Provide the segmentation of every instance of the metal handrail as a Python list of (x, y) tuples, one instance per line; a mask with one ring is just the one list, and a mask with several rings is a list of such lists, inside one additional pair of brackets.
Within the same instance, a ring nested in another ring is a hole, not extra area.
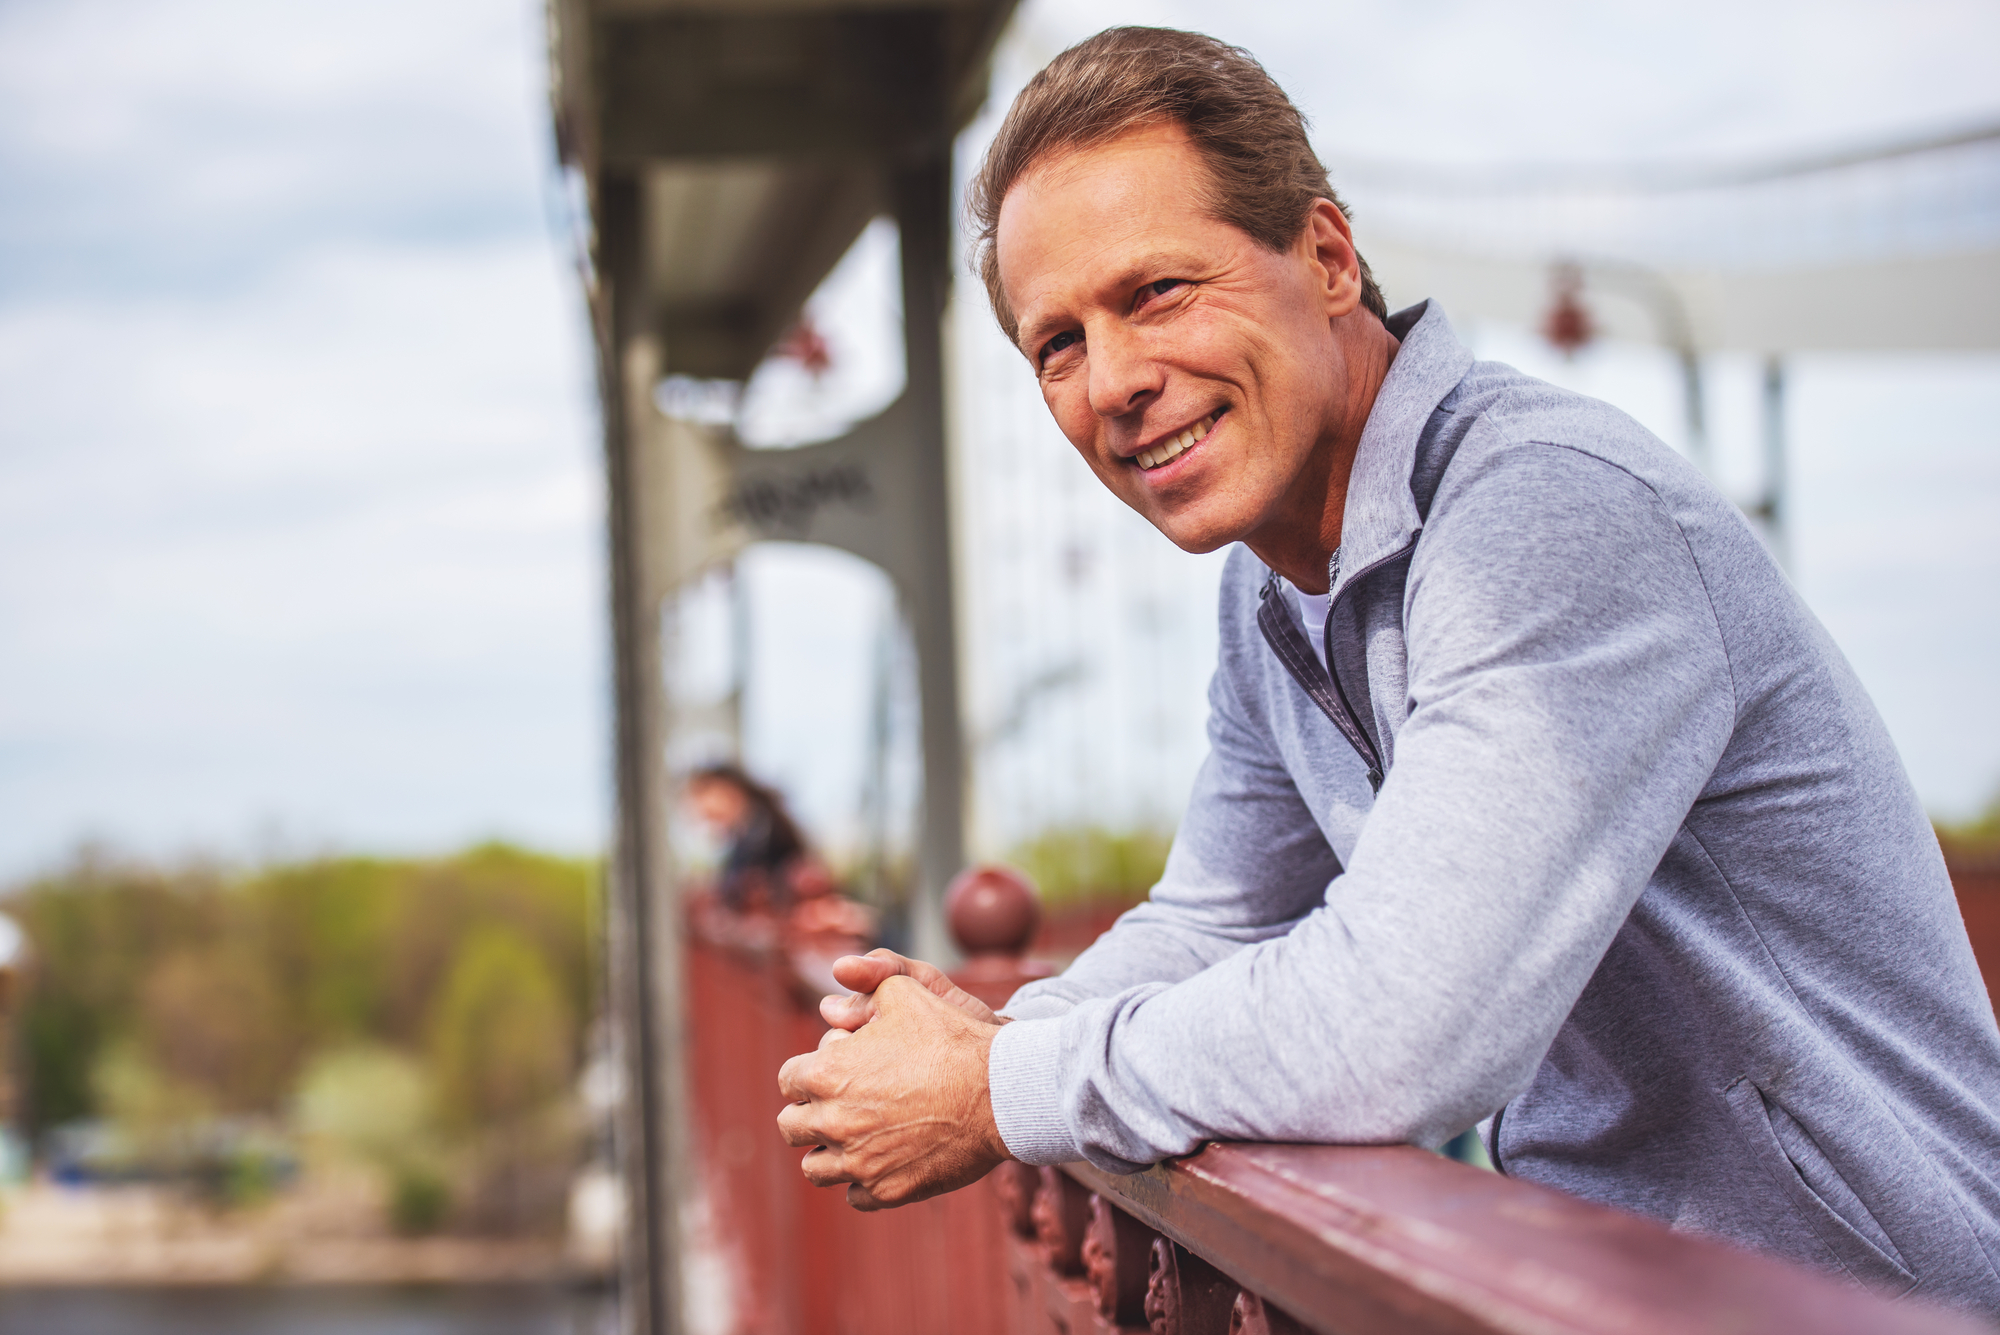
[(1086, 1165), (1065, 1166), (1070, 1178), (1310, 1329), (1329, 1335), (1490, 1332), (1648, 1335), (1652, 1332), (1814, 1331), (1826, 1335), (1938, 1335), (1982, 1329), (1961, 1317), (1916, 1303), (1892, 1301), (1826, 1276), (1527, 1182), (1472, 1168), (1410, 1146), (1355, 1147), (1214, 1143), (1196, 1155), (1123, 1178)]
[[(1645, 1335), (1790, 1331), (1837, 1335), (1973, 1335), (1976, 1322), (1910, 1301), (1892, 1301), (1827, 1276), (1408, 1146), (1210, 1144), (1196, 1154), (1122, 1177), (1082, 1163), (1038, 1169), (1010, 1161), (975, 1186), (897, 1210), (862, 1216), (806, 1184), (770, 1127), (774, 1059), (811, 1046), (820, 1029), (801, 955), (767, 924), (696, 918), (689, 936), (697, 1036), (693, 1084), (704, 1119), (711, 1243), (729, 1254), (740, 1281), (734, 1328), (740, 1332), (951, 1331), (955, 1335), (1261, 1335)], [(1036, 915), (1023, 877), (991, 871), (961, 880), (974, 891), (952, 906), (952, 926), (970, 958), (954, 977), (994, 1006), (1048, 968), (1023, 958)]]

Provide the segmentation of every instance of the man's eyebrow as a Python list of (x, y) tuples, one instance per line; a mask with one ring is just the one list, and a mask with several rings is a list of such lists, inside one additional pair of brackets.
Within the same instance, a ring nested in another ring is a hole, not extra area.
[(1055, 326), (1062, 322), (1043, 317), (1030, 321), (1023, 320), (1017, 324), (1016, 347), (1031, 361), (1035, 361), (1041, 345), (1051, 337)]
[[(1115, 296), (1129, 293), (1144, 283), (1193, 274), (1199, 267), (1192, 256), (1180, 249), (1167, 248), (1145, 253), (1132, 258), (1112, 277), (1105, 280), (1090, 300), (1102, 300), (1108, 295)], [(1033, 361), (1041, 346), (1064, 322), (1048, 317), (1038, 317), (1018, 321), (1017, 347)]]

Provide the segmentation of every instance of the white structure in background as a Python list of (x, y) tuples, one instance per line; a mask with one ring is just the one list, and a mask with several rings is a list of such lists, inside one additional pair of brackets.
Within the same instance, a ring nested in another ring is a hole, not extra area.
[(1023, 358), (998, 332), (977, 285), (962, 285), (953, 324), (956, 336), (955, 461), (963, 551), (964, 676), (973, 792), (973, 847), (997, 857), (1024, 839), (1065, 826), (1172, 829), (1206, 749), (1206, 685), (1216, 657), (1216, 592), (1224, 553), (1185, 555), (1104, 488), (1055, 426)]
[(1659, 344), (1677, 353), (1683, 369), (1688, 438), (1697, 461), (1704, 462), (1708, 430), (1700, 370), (1705, 353), (1746, 352), (1764, 357), (1764, 494), (1749, 508), (1783, 557), (1785, 508), (1784, 357), (1794, 352), (2000, 349), (2000, 123), (1902, 141), (1771, 162), (1702, 166), (1632, 165), (1594, 169), (1522, 167), (1474, 171), (1426, 169), (1328, 154), (1338, 184), (1357, 210), (1364, 251), (1393, 306), (1421, 296), (1436, 297), (1454, 317), (1499, 320), (1541, 328), (1562, 344), (1598, 335)]

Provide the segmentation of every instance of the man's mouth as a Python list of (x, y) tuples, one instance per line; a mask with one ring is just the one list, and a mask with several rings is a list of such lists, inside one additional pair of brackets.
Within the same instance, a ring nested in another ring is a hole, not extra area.
[(1224, 408), (1216, 410), (1188, 428), (1135, 456), (1135, 462), (1144, 470), (1149, 471), (1163, 466), (1205, 438), (1228, 409)]

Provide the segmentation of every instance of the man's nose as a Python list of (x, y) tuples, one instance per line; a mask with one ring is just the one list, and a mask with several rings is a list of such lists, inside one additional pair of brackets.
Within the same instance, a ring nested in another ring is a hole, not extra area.
[(1087, 338), (1091, 407), (1101, 417), (1119, 417), (1130, 413), (1143, 406), (1161, 391), (1163, 370), (1134, 332), (1114, 326), (1110, 329), (1089, 331)]

